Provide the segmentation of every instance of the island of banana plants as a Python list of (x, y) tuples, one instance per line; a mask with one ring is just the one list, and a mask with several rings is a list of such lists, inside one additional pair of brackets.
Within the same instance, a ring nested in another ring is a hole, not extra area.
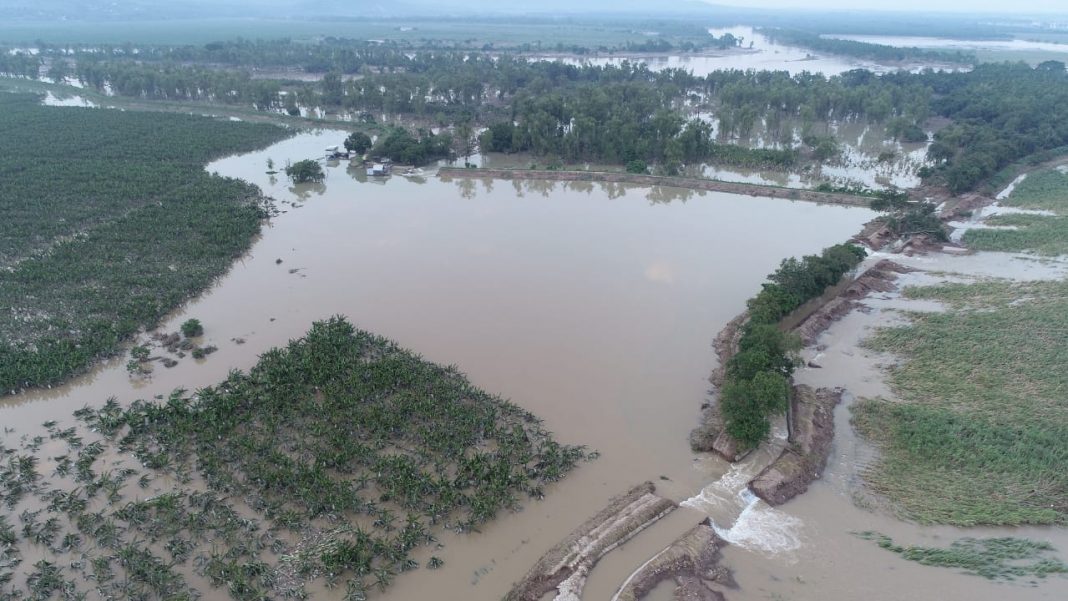
[[(50, 437), (22, 438), (14, 448), (0, 447), (0, 499), (22, 527), (0, 520), (0, 596), (6, 599), (85, 598), (147, 598), (192, 599), (228, 594), (232, 599), (304, 598), (312, 581), (345, 588), (345, 599), (364, 599), (373, 590), (386, 590), (398, 575), (424, 564), (431, 569), (441, 566), (436, 535), (446, 530), (466, 532), (545, 493), (546, 488), (593, 455), (581, 447), (558, 444), (531, 413), (475, 387), (457, 369), (433, 364), (383, 338), (356, 329), (341, 316), (316, 323), (304, 337), (266, 353), (249, 372), (233, 372), (221, 383), (190, 394), (178, 389), (167, 398), (137, 402), (125, 409), (115, 402), (77, 411), (78, 425), (63, 430), (55, 421), (44, 424)], [(42, 450), (66, 447), (56, 458)]]

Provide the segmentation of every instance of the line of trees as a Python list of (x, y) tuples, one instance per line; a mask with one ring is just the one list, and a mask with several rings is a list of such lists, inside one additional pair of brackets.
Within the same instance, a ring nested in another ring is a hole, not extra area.
[(392, 127), (379, 138), (372, 149), (372, 154), (390, 159), (396, 163), (419, 166), (424, 165), (432, 161), (450, 156), (452, 145), (452, 138), (448, 133), (436, 134), (421, 128), (414, 134), (402, 127)]
[(791, 46), (797, 46), (817, 51), (883, 62), (904, 61), (934, 62), (968, 64), (975, 64), (977, 60), (974, 53), (957, 50), (935, 50), (912, 47), (898, 47), (853, 40), (824, 37), (817, 32), (795, 29), (763, 28), (756, 31), (776, 42)]
[(39, 56), (21, 52), (11, 53), (4, 51), (0, 51), (0, 75), (34, 79), (38, 78), (42, 62)]
[(61, 59), (135, 60), (142, 62), (213, 65), (230, 67), (298, 69), (310, 73), (337, 72), (347, 74), (355, 74), (371, 70), (385, 72), (410, 69), (415, 53), (453, 52), (458, 51), (539, 53), (544, 52), (564, 52), (578, 55), (621, 52), (693, 52), (708, 48), (726, 49), (739, 46), (742, 40), (729, 33), (716, 37), (697, 25), (680, 27), (676, 23), (675, 31), (650, 36), (640, 41), (627, 40), (613, 45), (592, 46), (576, 44), (531, 44), (513, 45), (475, 44), (471, 41), (451, 40), (374, 40), (328, 37), (309, 43), (288, 38), (251, 40), (242, 38), (216, 41), (201, 45), (99, 44), (88, 46), (39, 44), (40, 56), (21, 53), (23, 59), (45, 56)]
[[(1063, 63), (1051, 61), (1032, 68), (1024, 64), (981, 64), (969, 72), (873, 73), (860, 69), (832, 77), (811, 73), (723, 70), (700, 77), (679, 69), (651, 71), (643, 62), (601, 66), (532, 60), (517, 55), (446, 51), (376, 50), (395, 66), (366, 70), (359, 78), (348, 78), (336, 70), (317, 83), (257, 79), (242, 70), (89, 55), (79, 56), (73, 73), (88, 86), (110, 93), (147, 99), (206, 100), (298, 114), (303, 106), (361, 114), (368, 119), (383, 113), (432, 121), (490, 126), (493, 133), (482, 137), (483, 149), (620, 163), (641, 160), (671, 169), (687, 162), (714, 160), (745, 166), (786, 168), (795, 164), (799, 128), (802, 139), (819, 141), (811, 146), (814, 158), (834, 156), (834, 146), (821, 129), (824, 124), (862, 119), (885, 125), (893, 137), (909, 143), (926, 140), (929, 117), (948, 118), (952, 123), (936, 133), (929, 153), (930, 167), (921, 173), (929, 182), (944, 184), (956, 193), (970, 190), (1013, 161), (1068, 144), (1068, 78)], [(752, 152), (730, 144), (758, 133), (778, 152)], [(716, 127), (694, 120), (697, 111), (714, 114)]]
[(839, 244), (826, 249), (820, 254), (786, 259), (762, 287), (762, 291), (748, 302), (749, 318), (739, 342), (739, 352), (728, 361), (724, 382), (719, 392), (719, 404), (727, 432), (745, 448), (754, 447), (766, 438), (770, 430), (770, 417), (785, 410), (789, 401), (790, 389), (789, 379), (794, 369), (801, 341), (794, 335), (785, 333), (778, 327), (781, 320), (806, 302), (821, 295), (861, 262), (866, 255), (862, 248), (849, 244)]

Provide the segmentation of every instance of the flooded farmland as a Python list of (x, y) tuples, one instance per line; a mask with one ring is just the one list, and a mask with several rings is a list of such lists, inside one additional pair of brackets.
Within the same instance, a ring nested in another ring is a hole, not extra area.
[[(686, 507), (612, 553), (593, 571), (584, 599), (607, 599), (634, 568), (708, 515), (729, 542), (724, 558), (741, 586), (730, 599), (921, 599), (936, 593), (941, 599), (1061, 599), (1065, 582), (1007, 585), (906, 562), (851, 533), (874, 529), (908, 542), (950, 541), (965, 530), (915, 527), (856, 507), (850, 491), (860, 446), (851, 436), (844, 407), (838, 411), (838, 439), (826, 477), (796, 501), (778, 510), (745, 496), (743, 486), (766, 458), (759, 452), (737, 466), (688, 450), (686, 434), (696, 421), (714, 359), (710, 340), (784, 257), (811, 253), (854, 235), (873, 213), (862, 209), (674, 189), (608, 184), (393, 177), (368, 180), (362, 167), (327, 162), (325, 183), (293, 186), (283, 176), (265, 174), (268, 158), (278, 165), (320, 155), (346, 134), (330, 130), (300, 135), (262, 151), (215, 161), (208, 170), (254, 182), (276, 200), (278, 211), (253, 247), (212, 290), (171, 317), (162, 329), (171, 332), (190, 316), (205, 324), (205, 341), (220, 350), (203, 361), (186, 359), (143, 380), (132, 380), (118, 359), (65, 386), (3, 399), (0, 418), (13, 437), (30, 434), (45, 420), (68, 420), (73, 410), (115, 397), (122, 403), (216, 383), (232, 369), (249, 369), (264, 351), (305, 333), (312, 321), (343, 313), (358, 327), (386, 336), (435, 362), (458, 365), (477, 386), (504, 396), (541, 417), (562, 443), (587, 445), (601, 453), (516, 515), (502, 515), (474, 534), (442, 536), (444, 568), (404, 574), (382, 599), (499, 599), (542, 553), (624, 489), (645, 479)], [(847, 384), (859, 394), (878, 394), (881, 386), (868, 363)], [(1012, 533), (1068, 545), (1063, 530), (1029, 529)], [(829, 333), (848, 345), (850, 321)], [(313, 591), (314, 598), (338, 598), (342, 590)], [(807, 369), (801, 377), (816, 383), (825, 373)], [(671, 591), (661, 586), (649, 598), (668, 599)]]
[(645, 63), (652, 70), (681, 69), (703, 77), (717, 70), (731, 69), (748, 70), (786, 71), (792, 74), (807, 72), (833, 76), (855, 69), (866, 69), (876, 73), (882, 73), (900, 70), (918, 71), (926, 67), (945, 69), (958, 69), (962, 67), (946, 65), (889, 65), (867, 60), (829, 54), (777, 43), (748, 26), (710, 29), (708, 33), (720, 37), (728, 32), (743, 41), (739, 49), (713, 50), (703, 54), (665, 56), (661, 55), (637, 56), (596, 56), (587, 58), (543, 56), (544, 60), (559, 60), (567, 64), (618, 65), (625, 61)]

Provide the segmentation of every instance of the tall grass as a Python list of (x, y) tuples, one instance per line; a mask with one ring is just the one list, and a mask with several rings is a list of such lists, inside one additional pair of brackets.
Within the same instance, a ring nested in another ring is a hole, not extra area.
[(858, 536), (876, 542), (881, 547), (898, 554), (908, 560), (930, 566), (956, 568), (967, 574), (977, 575), (992, 580), (1004, 580), (1009, 581), (1024, 577), (1043, 578), (1049, 575), (1068, 573), (1068, 566), (1054, 556), (1055, 550), (1049, 543), (1011, 537), (989, 538), (984, 539), (964, 538), (955, 541), (947, 548), (912, 546), (907, 547), (895, 544), (891, 538), (874, 532), (863, 532)]
[(882, 456), (866, 475), (869, 485), (894, 501), (906, 517), (920, 521), (961, 525), (992, 524), (1068, 524), (1068, 413), (1068, 369), (1068, 282), (1017, 283), (989, 282), (976, 285), (956, 284), (907, 290), (909, 297), (941, 300), (951, 306), (948, 312), (911, 314), (912, 325), (880, 330), (866, 342), (873, 349), (902, 355), (904, 362), (890, 370), (890, 384), (903, 403), (867, 399), (854, 406), (854, 421), (860, 432), (881, 444)]
[(1068, 254), (1068, 174), (1056, 169), (1048, 169), (1028, 174), (1002, 202), (1005, 206), (1053, 211), (1055, 216), (1012, 214), (990, 217), (986, 221), (989, 225), (1010, 226), (1016, 229), (975, 229), (967, 231), (962, 239), (965, 244), (979, 250), (1019, 252), (1029, 251), (1048, 256)]

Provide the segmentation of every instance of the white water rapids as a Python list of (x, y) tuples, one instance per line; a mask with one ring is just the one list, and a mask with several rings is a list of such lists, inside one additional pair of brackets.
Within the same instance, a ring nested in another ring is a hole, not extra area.
[(780, 427), (773, 432), (772, 441), (768, 449), (763, 449), (732, 465), (729, 471), (719, 479), (705, 487), (695, 496), (683, 501), (680, 505), (705, 513), (710, 517), (712, 527), (721, 538), (733, 545), (770, 555), (789, 553), (802, 547), (801, 531), (803, 524), (800, 520), (768, 505), (748, 490), (748, 483), (772, 460), (777, 457), (786, 437), (785, 427)]

